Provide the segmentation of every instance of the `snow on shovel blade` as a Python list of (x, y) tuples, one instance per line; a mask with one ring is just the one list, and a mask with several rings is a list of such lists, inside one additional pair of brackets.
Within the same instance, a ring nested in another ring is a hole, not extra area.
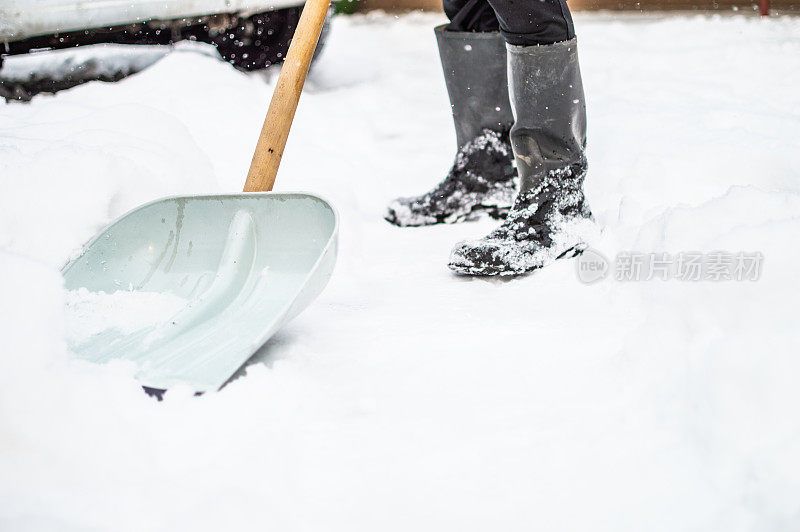
[(111, 224), (84, 248), (82, 254), (66, 265), (62, 271), (68, 292), (68, 339), (72, 351), (85, 360), (102, 363), (119, 358), (137, 363), (137, 378), (143, 386), (164, 389), (181, 383), (199, 391), (218, 390), (235, 371), (283, 325), (303, 310), (325, 288), (336, 261), (338, 218), (331, 205), (311, 194), (270, 192), (227, 195), (192, 196), (164, 198), (137, 208)]

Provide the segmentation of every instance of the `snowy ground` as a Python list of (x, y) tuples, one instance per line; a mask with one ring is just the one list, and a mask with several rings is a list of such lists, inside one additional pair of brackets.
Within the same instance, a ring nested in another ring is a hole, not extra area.
[(759, 251), (765, 258), (758, 282), (603, 281), (589, 286), (577, 281), (574, 261), (565, 261), (524, 279), (508, 282), (456, 279), (445, 268), (452, 243), (487, 232), (494, 223), (400, 230), (381, 221), (383, 206), (394, 196), (422, 192), (443, 175), (452, 160), (454, 139), (431, 27), (440, 20), (436, 15), (378, 16), (336, 19), (325, 54), (308, 80), (276, 189), (312, 190), (332, 200), (341, 213), (341, 251), (336, 273), (322, 297), (264, 348), (246, 374), (216, 394), (192, 398), (190, 390), (172, 389), (161, 404), (143, 394), (127, 365), (94, 366), (71, 359), (65, 345), (64, 293), (58, 268), (74, 250), (109, 221), (142, 202), (168, 194), (240, 190), (275, 75), (246, 75), (194, 48), (181, 47), (140, 73), (115, 84), (94, 82), (25, 104), (0, 104), (0, 530), (300, 530), (787, 531), (800, 529), (800, 360), (797, 305), (800, 219), (800, 18), (577, 16), (590, 121), (589, 199), (605, 233), (594, 246), (610, 258), (622, 251)]

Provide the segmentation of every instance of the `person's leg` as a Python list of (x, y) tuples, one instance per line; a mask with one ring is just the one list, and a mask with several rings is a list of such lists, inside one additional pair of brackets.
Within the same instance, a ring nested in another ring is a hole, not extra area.
[(461, 32), (497, 32), (500, 28), (499, 22), (494, 10), (486, 0), (443, 0), (443, 8), (450, 22), (445, 27), (446, 31)]
[[(508, 41), (509, 87), (515, 122), (511, 132), (511, 140), (520, 179), (520, 192), (505, 222), (485, 238), (461, 243), (451, 253), (450, 268), (459, 273), (484, 275), (525, 273), (541, 267), (558, 258), (579, 254), (585, 247), (586, 238), (594, 229), (590, 211), (584, 197), (582, 186), (587, 167), (585, 154), (586, 120), (584, 97), (577, 53), (577, 42), (567, 6), (557, 0), (490, 0), (497, 13), (503, 35)], [(523, 42), (527, 45), (518, 45), (513, 42)]]
[(385, 217), (390, 222), (400, 226), (415, 226), (465, 221), (486, 214), (496, 217), (504, 216), (512, 204), (517, 191), (517, 180), (509, 137), (509, 132), (513, 121), (508, 94), (505, 44), (498, 31), (499, 24), (493, 10), (485, 0), (445, 0), (444, 8), (451, 20), (450, 24), (435, 29), (438, 46), (456, 131), (457, 153), (453, 166), (444, 180), (430, 192), (417, 197), (397, 199), (390, 204)]
[(572, 17), (565, 0), (488, 0), (498, 19), (500, 31), (508, 44), (518, 46), (546, 45), (569, 40), (575, 38), (575, 32)]

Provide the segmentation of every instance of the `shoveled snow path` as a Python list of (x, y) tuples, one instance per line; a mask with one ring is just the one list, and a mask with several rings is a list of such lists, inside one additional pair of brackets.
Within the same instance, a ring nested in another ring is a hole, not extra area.
[(800, 19), (576, 16), (590, 119), (589, 199), (605, 231), (596, 247), (611, 258), (619, 251), (761, 251), (765, 258), (762, 279), (744, 283), (602, 282), (589, 286), (577, 282), (574, 261), (564, 261), (530, 277), (509, 282), (455, 278), (445, 267), (451, 245), (491, 230), (492, 222), (402, 230), (381, 221), (383, 207), (392, 197), (422, 192), (434, 184), (451, 163), (454, 140), (432, 29), (440, 17), (419, 14), (401, 17), (379, 15), (336, 19), (327, 48), (306, 86), (276, 189), (313, 191), (329, 198), (341, 212), (341, 254), (335, 275), (322, 297), (266, 346), (244, 376), (217, 393), (193, 398), (190, 390), (173, 389), (160, 404), (142, 394), (128, 365), (95, 366), (71, 360), (65, 346), (64, 292), (58, 268), (84, 241), (112, 219), (144, 201), (170, 194), (240, 190), (274, 82), (274, 73), (245, 75), (191, 47), (181, 47), (141, 73), (115, 84), (92, 83), (26, 104), (0, 105), (0, 530), (289, 530), (789, 531), (800, 527), (800, 401), (797, 318), (800, 217)]

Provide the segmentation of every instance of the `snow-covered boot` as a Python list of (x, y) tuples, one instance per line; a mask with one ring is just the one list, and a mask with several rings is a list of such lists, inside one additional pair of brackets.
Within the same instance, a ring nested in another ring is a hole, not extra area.
[(586, 247), (586, 238), (596, 230), (582, 188), (587, 166), (585, 155), (586, 130), (585, 105), (577, 52), (577, 42), (574, 38), (568, 41), (538, 46), (508, 46), (511, 99), (516, 120), (511, 132), (511, 140), (521, 180), (520, 192), (504, 223), (484, 238), (459, 243), (451, 253), (450, 268), (459, 273), (478, 275), (510, 275), (526, 273), (544, 266), (558, 258), (577, 255)]
[(479, 33), (446, 31), (443, 25), (435, 29), (456, 131), (458, 150), (453, 166), (444, 180), (430, 192), (417, 197), (397, 199), (389, 205), (385, 218), (390, 222), (400, 226), (418, 226), (442, 223), (453, 223), (476, 218), (484, 213), (501, 218), (512, 205), (518, 185), (509, 138), (509, 133), (513, 120), (508, 96), (505, 43), (498, 32)]

